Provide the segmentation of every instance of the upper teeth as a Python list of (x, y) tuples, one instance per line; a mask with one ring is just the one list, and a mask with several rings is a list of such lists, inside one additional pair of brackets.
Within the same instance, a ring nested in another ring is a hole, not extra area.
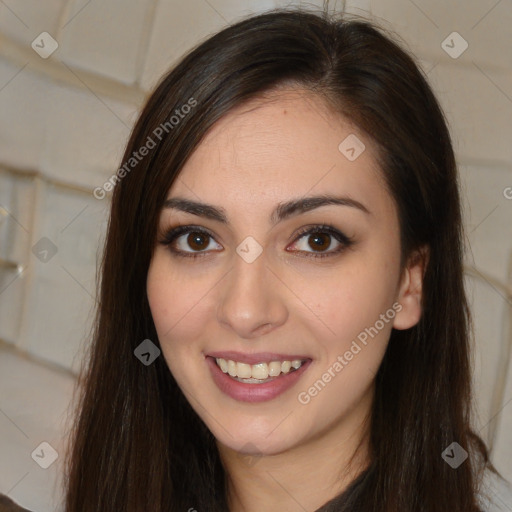
[(245, 378), (266, 379), (269, 377), (275, 377), (279, 376), (281, 372), (286, 373), (290, 372), (291, 368), (298, 369), (302, 365), (303, 361), (299, 360), (287, 361), (273, 361), (269, 363), (264, 362), (252, 365), (231, 360), (226, 360), (222, 358), (216, 358), (216, 362), (223, 372), (226, 373), (233, 377)]

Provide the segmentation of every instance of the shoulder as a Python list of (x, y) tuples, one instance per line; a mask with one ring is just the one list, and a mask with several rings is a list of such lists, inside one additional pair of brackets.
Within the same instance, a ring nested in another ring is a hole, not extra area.
[(478, 496), (480, 504), (484, 512), (508, 512), (512, 511), (512, 484), (490, 471), (486, 471), (483, 478), (480, 492)]
[(16, 504), (16, 503), (6, 496), (0, 493), (0, 512), (31, 512), (24, 508), (23, 508)]

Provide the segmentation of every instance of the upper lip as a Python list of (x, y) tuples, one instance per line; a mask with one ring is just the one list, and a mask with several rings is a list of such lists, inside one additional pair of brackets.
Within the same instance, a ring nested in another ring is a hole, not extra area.
[(311, 359), (310, 357), (298, 354), (279, 354), (270, 352), (250, 353), (245, 353), (233, 351), (217, 351), (215, 352), (211, 352), (205, 355), (215, 358), (220, 358), (253, 365), (264, 362), (281, 361), (290, 360), (288, 361), (301, 360), (307, 360)]

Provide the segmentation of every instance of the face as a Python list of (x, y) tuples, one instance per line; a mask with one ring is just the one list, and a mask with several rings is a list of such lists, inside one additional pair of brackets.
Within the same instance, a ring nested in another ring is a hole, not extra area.
[[(170, 200), (160, 215), (156, 246), (147, 277), (148, 299), (164, 357), (182, 392), (222, 446), (238, 451), (257, 451), (268, 455), (288, 450), (342, 429), (358, 414), (368, 410), (376, 373), (385, 352), (392, 327), (407, 328), (418, 321), (417, 300), (407, 296), (410, 279), (400, 271), (399, 223), (395, 204), (385, 186), (372, 142), (339, 115), (329, 111), (319, 98), (298, 89), (275, 92), (270, 101), (255, 100), (230, 112), (215, 125), (187, 162), (166, 196)], [(308, 199), (328, 196), (336, 199), (330, 202)], [(240, 383), (235, 377), (257, 379)]]

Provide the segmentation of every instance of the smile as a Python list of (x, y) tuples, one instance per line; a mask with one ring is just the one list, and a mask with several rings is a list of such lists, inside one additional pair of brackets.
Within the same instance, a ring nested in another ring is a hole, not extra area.
[(261, 402), (273, 399), (290, 389), (300, 379), (311, 363), (311, 359), (299, 359), (263, 362), (250, 364), (224, 358), (207, 356), (205, 359), (209, 367), (214, 381), (221, 392), (238, 401), (249, 402)]
[(281, 361), (264, 362), (252, 365), (245, 363), (234, 361), (230, 359), (216, 358), (216, 363), (224, 373), (227, 373), (238, 380), (243, 382), (262, 383), (267, 382), (280, 375), (289, 373), (290, 371), (294, 371), (300, 368), (305, 360)]

